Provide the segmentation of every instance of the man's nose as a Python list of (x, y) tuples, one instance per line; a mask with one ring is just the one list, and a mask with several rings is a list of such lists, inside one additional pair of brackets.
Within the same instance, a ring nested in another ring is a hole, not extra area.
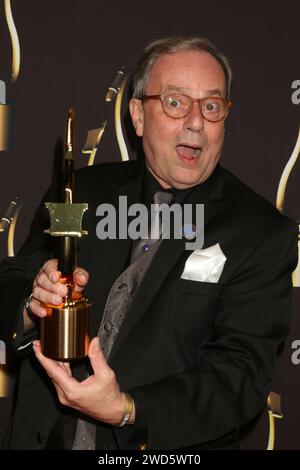
[(185, 119), (185, 123), (184, 125), (186, 129), (195, 132), (200, 132), (203, 130), (204, 126), (204, 120), (201, 109), (201, 105), (199, 102), (195, 101), (192, 104), (192, 108), (190, 112), (184, 119)]

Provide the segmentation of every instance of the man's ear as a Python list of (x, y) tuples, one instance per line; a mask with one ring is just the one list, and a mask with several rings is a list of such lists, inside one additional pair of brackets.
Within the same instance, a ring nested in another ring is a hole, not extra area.
[(141, 137), (143, 135), (144, 121), (143, 109), (141, 100), (134, 98), (132, 98), (129, 103), (129, 108), (133, 125), (135, 129), (137, 136)]

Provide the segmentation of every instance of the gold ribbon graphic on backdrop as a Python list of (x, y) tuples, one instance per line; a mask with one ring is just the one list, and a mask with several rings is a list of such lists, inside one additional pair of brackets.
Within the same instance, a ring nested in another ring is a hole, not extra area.
[(8, 256), (14, 256), (14, 241), (15, 229), (18, 216), (22, 206), (18, 202), (18, 198), (16, 198), (10, 202), (5, 214), (1, 217), (0, 222), (0, 234), (8, 229), (7, 246), (7, 252)]
[(18, 77), (20, 69), (20, 46), (17, 31), (14, 22), (11, 7), (11, 0), (4, 0), (4, 6), (5, 16), (10, 35), (12, 47), (12, 56), (11, 77), (6, 81), (0, 79), (0, 151), (8, 150), (10, 146), (11, 136), (11, 130), (12, 110), (11, 106), (7, 102), (6, 83), (11, 84), (15, 83)]
[(17, 31), (15, 26), (11, 8), (11, 0), (4, 0), (4, 6), (6, 19), (10, 34), (12, 45), (12, 69), (11, 74), (10, 83), (15, 83), (18, 77), (20, 68), (20, 46)]
[[(278, 187), (276, 201), (276, 207), (280, 212), (284, 212), (284, 204), (286, 187), (290, 176), (294, 166), (299, 156), (300, 152), (300, 126), (299, 128), (298, 135), (296, 143), (293, 152), (286, 165), (281, 176), (280, 181)], [(300, 287), (300, 237), (298, 233), (298, 264), (294, 272), (292, 277), (293, 281), (293, 287)], [(300, 225), (298, 225), (299, 229), (300, 234)]]
[[(112, 103), (116, 97), (114, 114), (115, 130), (117, 140), (120, 150), (122, 161), (129, 160), (129, 157), (123, 133), (121, 121), (121, 112), (122, 102), (126, 81), (126, 77), (124, 73), (124, 67), (121, 67), (118, 71), (112, 84), (108, 89), (106, 94), (105, 101), (107, 103)], [(100, 142), (106, 128), (107, 120), (106, 120), (101, 123), (100, 128), (89, 130), (87, 137), (82, 153), (89, 156), (88, 166), (93, 166), (95, 158)]]
[(121, 121), (121, 112), (122, 100), (124, 92), (126, 81), (126, 77), (125, 77), (121, 84), (119, 92), (118, 91), (115, 107), (115, 127), (116, 135), (121, 154), (121, 157), (122, 161), (128, 161), (129, 159), (128, 151), (126, 145), (123, 133)]
[[(289, 178), (300, 153), (300, 126), (299, 128), (298, 135), (295, 146), (290, 158), (286, 164), (281, 176), (278, 187), (276, 199), (276, 208), (283, 213), (284, 209), (284, 205), (286, 188)], [(283, 415), (281, 409), (281, 396), (274, 392), (271, 392), (267, 400), (269, 421), (269, 434), (267, 450), (274, 450), (275, 442), (275, 419), (282, 419)], [(292, 276), (294, 287), (300, 287), (300, 239), (298, 233), (298, 264)], [(298, 225), (299, 229), (300, 232), (300, 225)]]
[(267, 402), (268, 407), (269, 427), (269, 433), (267, 450), (274, 450), (275, 444), (275, 419), (282, 419), (283, 415), (281, 409), (281, 396), (275, 392), (271, 392), (268, 397)]
[[(7, 241), (7, 252), (8, 256), (14, 256), (14, 237), (16, 224), (17, 220), (21, 207), (18, 203), (17, 198), (10, 202), (6, 211), (0, 220), (0, 235), (6, 231), (8, 232)], [(6, 397), (10, 396), (12, 387), (12, 378), (11, 380), (12, 372), (10, 369), (10, 365), (6, 363), (5, 348), (5, 344), (0, 338), (0, 397)]]
[[(10, 148), (11, 138), (12, 114), (12, 107), (7, 102), (7, 84), (14, 84), (19, 76), (20, 68), (20, 47), (19, 40), (13, 17), (11, 6), (11, 0), (4, 0), (4, 8), (5, 16), (10, 36), (12, 48), (12, 55), (11, 74), (8, 80), (0, 80), (0, 151), (5, 151)], [(12, 200), (3, 216), (0, 220), (0, 233), (8, 230), (7, 245), (8, 256), (14, 256), (14, 240), (15, 228), (19, 212), (21, 207), (16, 200)], [(10, 395), (11, 382), (10, 377), (10, 373), (4, 355), (3, 348), (6, 345), (0, 340), (0, 365), (0, 397), (6, 397)]]
[[(0, 151), (4, 151), (9, 149), (11, 130), (11, 116), (12, 112), (11, 105), (7, 104), (6, 89), (6, 84), (14, 84), (19, 76), (20, 68), (20, 47), (19, 40), (13, 17), (11, 6), (11, 0), (4, 0), (4, 10), (12, 45), (12, 54), (11, 77), (6, 81), (0, 79)], [(6, 212), (0, 221), (0, 233), (8, 229), (7, 251), (9, 256), (14, 256), (14, 238), (16, 222), (21, 208), (21, 206), (17, 204), (17, 197), (15, 200), (11, 201)]]

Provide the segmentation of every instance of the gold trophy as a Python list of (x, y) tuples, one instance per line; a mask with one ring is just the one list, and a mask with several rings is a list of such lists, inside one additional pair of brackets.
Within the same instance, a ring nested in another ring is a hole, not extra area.
[(75, 116), (73, 108), (68, 111), (66, 130), (63, 177), (63, 203), (45, 203), (50, 215), (51, 224), (49, 229), (44, 231), (52, 236), (60, 237), (60, 246), (58, 260), (58, 269), (62, 274), (60, 281), (68, 287), (68, 293), (61, 305), (54, 305), (50, 304), (44, 305), (48, 315), (41, 320), (40, 340), (43, 354), (53, 359), (60, 360), (67, 360), (84, 357), (88, 354), (89, 342), (89, 322), (91, 306), (83, 293), (74, 292), (73, 272), (76, 266), (76, 246), (77, 238), (88, 233), (81, 228), (83, 214), (89, 208), (87, 203), (74, 203), (74, 122)]

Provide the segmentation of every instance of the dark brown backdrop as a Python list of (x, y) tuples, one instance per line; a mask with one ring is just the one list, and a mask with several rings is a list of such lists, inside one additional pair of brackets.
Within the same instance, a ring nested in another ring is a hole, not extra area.
[[(127, 2), (107, 2), (96, 0), (12, 0), (12, 7), (21, 47), (21, 71), (18, 81), (8, 88), (8, 97), (14, 108), (14, 144), (11, 150), (0, 153), (0, 216), (4, 212), (10, 200), (16, 196), (24, 203), (17, 226), (16, 247), (20, 246), (28, 230), (30, 220), (42, 194), (49, 183), (53, 167), (55, 148), (64, 131), (64, 119), (68, 106), (73, 105), (77, 113), (77, 132), (78, 166), (84, 166), (86, 162), (80, 151), (85, 141), (87, 130), (98, 126), (103, 118), (108, 115), (109, 123), (96, 158), (96, 162), (120, 159), (113, 127), (113, 110), (103, 103), (106, 90), (118, 67), (124, 65), (129, 72), (145, 44), (156, 38), (173, 34), (194, 34), (206, 36), (218, 44), (231, 60), (234, 72), (233, 105), (226, 131), (226, 145), (221, 163), (274, 204), (280, 175), (295, 145), (299, 121), (299, 105), (292, 103), (292, 81), (299, 79), (299, 54), (298, 21), (300, 10), (298, 1), (276, 2), (266, 0), (241, 2), (237, 0), (191, 1), (174, 0), (143, 2), (135, 0)], [(281, 359), (275, 390), (283, 396), (284, 419), (277, 423), (276, 447), (282, 449), (300, 449), (299, 434), (300, 413), (297, 402), (300, 389), (299, 372), (291, 360), (291, 342), (300, 337), (298, 311), (300, 304), (299, 290), (294, 288), (294, 315), (292, 331)], [(10, 41), (1, 0), (0, 5), (0, 80), (9, 77), (11, 54)], [(300, 180), (299, 165), (296, 165), (287, 188), (287, 213), (295, 218), (300, 217), (299, 201), (297, 191)], [(265, 448), (267, 437), (267, 416), (265, 412), (243, 443), (243, 448)], [(5, 412), (10, 400), (0, 399), (0, 410), (3, 435), (6, 422)], [(0, 257), (5, 255), (6, 234), (0, 234)]]

